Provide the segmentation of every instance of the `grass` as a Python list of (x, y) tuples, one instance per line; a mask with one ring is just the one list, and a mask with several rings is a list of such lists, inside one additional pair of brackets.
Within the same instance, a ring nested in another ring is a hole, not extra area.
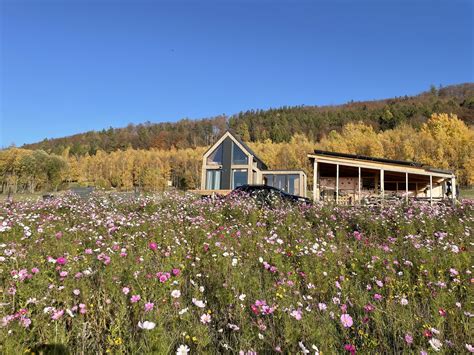
[(467, 188), (465, 189), (461, 189), (460, 192), (460, 197), (463, 199), (469, 199), (474, 200), (474, 188)]
[(0, 353), (26, 353), (54, 347), (74, 353), (174, 353), (184, 348), (194, 353), (277, 353), (293, 353), (319, 350), (325, 353), (418, 353), (438, 348), (447, 353), (464, 353), (471, 339), (469, 304), (471, 298), (471, 241), (474, 217), (474, 205), (467, 201), (457, 206), (393, 205), (384, 208), (280, 205), (259, 208), (252, 200), (240, 196), (212, 202), (172, 193), (143, 197), (97, 194), (87, 201), (68, 195), (47, 201), (19, 201), (13, 204), (0, 204), (0, 315), (3, 319), (0, 331)]

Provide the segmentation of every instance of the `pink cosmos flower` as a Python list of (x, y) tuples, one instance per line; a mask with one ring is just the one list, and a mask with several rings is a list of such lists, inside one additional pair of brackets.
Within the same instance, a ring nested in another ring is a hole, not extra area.
[(26, 317), (21, 317), (20, 320), (21, 325), (26, 328), (28, 328), (29, 327), (31, 323), (31, 319), (30, 319)]
[(174, 276), (178, 276), (180, 273), (180, 269), (176, 268), (175, 267), (172, 271), (172, 273)]
[(60, 257), (56, 259), (56, 263), (60, 265), (65, 265), (67, 263), (67, 259), (64, 257)]
[(374, 296), (374, 299), (376, 300), (380, 300), (384, 297), (381, 295), (376, 293)]
[(59, 311), (54, 311), (53, 315), (51, 317), (53, 320), (57, 320), (61, 318), (63, 316), (64, 312), (64, 310), (57, 310)]
[(297, 320), (301, 320), (302, 318), (302, 314), (301, 310), (297, 309), (299, 310), (294, 310), (289, 314)]
[(39, 272), (39, 269), (35, 267), (31, 269), (31, 271), (34, 275), (35, 274)]
[(144, 309), (145, 307), (145, 312), (147, 312), (152, 311), (154, 307), (154, 303), (149, 302), (145, 304)]
[(131, 299), (129, 300), (133, 303), (136, 303), (140, 301), (141, 297), (140, 295), (132, 295)]
[(158, 247), (157, 243), (153, 242), (150, 242), (148, 246), (149, 246), (149, 249), (153, 250), (151, 251), (156, 251)]
[(406, 343), (409, 345), (413, 343), (413, 336), (411, 334), (407, 333), (404, 338)]
[(347, 328), (351, 327), (353, 325), (353, 321), (352, 317), (348, 314), (342, 314), (340, 318), (342, 325)]
[(73, 292), (73, 294), (77, 296), (80, 295), (80, 290), (78, 289), (74, 289)]
[(122, 291), (126, 296), (130, 291), (131, 290), (127, 287), (123, 287), (122, 290)]
[(318, 306), (319, 310), (324, 311), (327, 309), (327, 305), (324, 303), (319, 303)]

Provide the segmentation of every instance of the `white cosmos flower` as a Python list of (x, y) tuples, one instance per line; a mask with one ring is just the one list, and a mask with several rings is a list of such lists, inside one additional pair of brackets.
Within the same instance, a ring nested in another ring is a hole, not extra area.
[(179, 298), (181, 296), (181, 292), (178, 290), (174, 290), (171, 292), (171, 296), (174, 298)]
[(194, 305), (200, 308), (204, 308), (205, 307), (205, 303), (201, 300), (198, 300), (194, 298), (193, 297), (192, 301)]
[(156, 324), (153, 322), (147, 321), (143, 321), (145, 322), (138, 322), (138, 327), (142, 329), (151, 330), (155, 328)]
[(204, 314), (200, 316), (201, 323), (206, 324), (210, 323), (211, 321), (211, 316), (208, 314)]
[(433, 349), (433, 350), (438, 351), (440, 351), (442, 346), (442, 342), (439, 339), (433, 338), (429, 340), (429, 343)]
[(186, 345), (180, 345), (177, 350), (176, 353), (176, 355), (185, 355), (189, 353), (190, 352), (190, 348)]

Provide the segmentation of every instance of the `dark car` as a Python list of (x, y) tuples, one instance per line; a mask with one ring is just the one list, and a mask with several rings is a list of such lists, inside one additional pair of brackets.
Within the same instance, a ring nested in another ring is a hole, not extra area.
[(289, 194), (277, 188), (271, 186), (265, 185), (250, 185), (246, 184), (238, 187), (233, 190), (231, 194), (241, 193), (245, 193), (256, 199), (257, 201), (268, 204), (271, 204), (278, 200), (290, 202), (295, 203), (303, 203), (310, 204), (312, 203), (310, 199), (303, 197)]

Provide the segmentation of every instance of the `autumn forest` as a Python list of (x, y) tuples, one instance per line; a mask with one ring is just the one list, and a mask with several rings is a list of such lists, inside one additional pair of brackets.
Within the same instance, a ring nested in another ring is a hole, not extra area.
[(434, 87), (420, 95), (365, 102), (352, 102), (337, 106), (303, 106), (242, 112), (232, 116), (221, 116), (198, 120), (185, 119), (174, 123), (148, 123), (85, 133), (63, 138), (46, 140), (19, 148), (11, 147), (0, 151), (0, 177), (2, 193), (29, 192), (65, 189), (72, 185), (93, 186), (124, 191), (139, 189), (143, 191), (159, 191), (169, 188), (169, 180), (174, 188), (183, 190), (197, 188), (199, 184), (202, 154), (227, 128), (231, 128), (241, 136), (270, 168), (277, 169), (304, 168), (311, 184), (311, 169), (306, 154), (317, 149), (421, 162), (434, 167), (454, 170), (462, 186), (474, 184), (474, 84), (463, 84), (441, 88)]

